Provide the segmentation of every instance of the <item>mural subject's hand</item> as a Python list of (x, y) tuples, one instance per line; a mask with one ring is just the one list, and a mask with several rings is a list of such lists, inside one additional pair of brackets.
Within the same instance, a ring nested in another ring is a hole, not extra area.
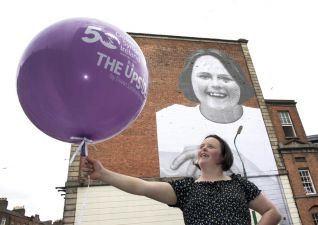
[(188, 164), (186, 171), (186, 176), (193, 176), (199, 172), (199, 170), (195, 165), (197, 158), (197, 153), (199, 146), (195, 145), (196, 146), (185, 146), (183, 152), (182, 152), (175, 158), (171, 164), (170, 168), (173, 170), (178, 170), (180, 166), (181, 166), (184, 164)]

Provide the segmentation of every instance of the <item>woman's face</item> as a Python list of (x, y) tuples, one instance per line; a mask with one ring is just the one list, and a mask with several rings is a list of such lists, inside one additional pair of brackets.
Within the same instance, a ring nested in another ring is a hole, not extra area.
[(216, 58), (210, 55), (206, 55), (200, 57), (195, 61), (192, 72), (192, 84), (194, 92), (201, 104), (206, 106), (210, 108), (219, 109), (223, 109), (230, 108), (238, 104), (240, 97), (240, 87), (220, 61)]
[(210, 137), (205, 139), (204, 139), (199, 148), (197, 156), (200, 167), (204, 166), (203, 165), (203, 164), (212, 165), (220, 165), (222, 162), (221, 145), (219, 141), (215, 138), (214, 137)]

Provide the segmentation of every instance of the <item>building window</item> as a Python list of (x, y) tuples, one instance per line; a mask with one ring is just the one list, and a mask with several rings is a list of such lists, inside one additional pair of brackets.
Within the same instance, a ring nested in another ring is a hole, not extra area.
[(313, 220), (315, 225), (318, 225), (318, 213), (314, 213), (312, 214)]
[(310, 194), (315, 194), (316, 192), (311, 178), (310, 173), (308, 169), (299, 169), (299, 173), (301, 178), (302, 183), (304, 187), (305, 192), (307, 195)]
[(1, 221), (1, 225), (5, 225), (6, 223), (6, 218), (2, 218)]
[(296, 137), (296, 134), (290, 117), (289, 112), (285, 111), (283, 112), (279, 112), (279, 115), (282, 126), (283, 129), (286, 137)]
[(295, 161), (298, 162), (306, 162), (306, 158), (304, 157), (295, 157)]

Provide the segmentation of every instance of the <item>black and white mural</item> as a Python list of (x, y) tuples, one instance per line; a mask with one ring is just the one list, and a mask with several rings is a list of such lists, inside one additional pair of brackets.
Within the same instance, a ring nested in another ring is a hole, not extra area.
[(280, 209), (285, 218), (281, 224), (289, 224), (289, 218), (280, 183), (277, 168), (269, 139), (260, 108), (256, 105), (252, 107), (243, 104), (255, 95), (254, 89), (239, 66), (231, 57), (217, 49), (200, 49), (195, 51), (186, 59), (184, 68), (179, 77), (179, 88), (187, 99), (196, 103), (195, 107), (178, 104), (173, 104), (156, 112), (156, 118), (160, 171), (160, 177), (199, 176), (200, 170), (195, 166), (198, 147), (204, 137), (210, 134), (217, 134), (229, 143), (234, 156), (234, 163), (229, 173), (238, 173), (244, 176), (245, 174), (265, 192), (276, 204)]

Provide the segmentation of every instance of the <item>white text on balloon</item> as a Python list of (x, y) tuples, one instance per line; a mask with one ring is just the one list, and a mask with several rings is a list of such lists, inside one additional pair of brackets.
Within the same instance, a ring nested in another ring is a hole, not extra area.
[[(97, 62), (97, 66), (102, 67), (106, 70), (108, 70), (118, 76), (120, 76), (123, 68), (124, 63), (109, 56), (103, 53), (99, 52), (97, 52), (98, 58)], [(129, 79), (131, 84), (135, 84), (135, 88), (140, 91), (140, 92), (146, 99), (147, 90), (146, 86), (146, 82), (143, 77), (139, 75), (135, 70), (134, 72), (134, 63), (133, 65), (130, 61), (126, 64), (125, 73), (125, 77)]]

